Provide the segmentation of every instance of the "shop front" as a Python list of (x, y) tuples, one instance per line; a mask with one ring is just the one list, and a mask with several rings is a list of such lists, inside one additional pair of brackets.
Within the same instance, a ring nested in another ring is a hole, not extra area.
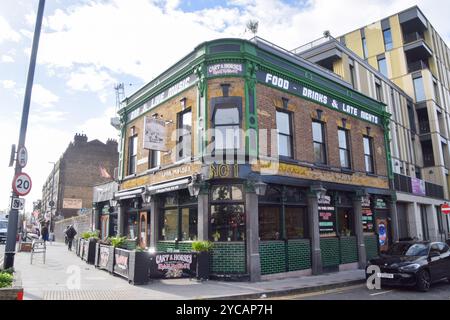
[(117, 182), (111, 182), (105, 184), (99, 185), (94, 187), (93, 194), (93, 208), (94, 212), (93, 217), (93, 226), (94, 230), (100, 230), (100, 239), (105, 239), (109, 237), (117, 236), (118, 227), (116, 202), (114, 199), (114, 193), (118, 190), (118, 186)]

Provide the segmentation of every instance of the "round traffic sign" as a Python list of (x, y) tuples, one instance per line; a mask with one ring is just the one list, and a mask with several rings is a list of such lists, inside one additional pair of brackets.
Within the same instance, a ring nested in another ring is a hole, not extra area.
[(443, 214), (450, 214), (450, 205), (446, 203), (441, 206), (441, 210)]
[(25, 147), (21, 147), (18, 152), (18, 162), (20, 167), (23, 168), (27, 165), (28, 155), (27, 149)]
[(32, 185), (31, 179), (28, 174), (22, 172), (22, 173), (17, 174), (14, 178), (12, 186), (15, 193), (19, 195), (20, 196), (24, 196), (28, 194), (30, 192)]

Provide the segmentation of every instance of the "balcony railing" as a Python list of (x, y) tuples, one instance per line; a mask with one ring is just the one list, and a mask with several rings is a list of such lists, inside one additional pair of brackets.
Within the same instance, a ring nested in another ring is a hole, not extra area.
[(404, 44), (408, 44), (419, 40), (424, 40), (424, 35), (420, 33), (416, 32), (412, 32), (414, 33), (404, 34)]
[(424, 61), (422, 60), (418, 60), (420, 61), (411, 62), (413, 63), (408, 63), (408, 72), (411, 73), (413, 72), (422, 70), (427, 69), (429, 68), (428, 64)]
[[(394, 186), (396, 191), (414, 194), (413, 190), (412, 181), (411, 177), (399, 174), (394, 174)], [(425, 196), (442, 199), (444, 198), (444, 189), (442, 186), (434, 184), (429, 182), (425, 182)], [(424, 195), (422, 194), (418, 193), (418, 195)], [(419, 179), (415, 181), (420, 181)]]
[(419, 121), (419, 126), (420, 134), (426, 134), (430, 133), (430, 126), (429, 121), (421, 121), (420, 123)]

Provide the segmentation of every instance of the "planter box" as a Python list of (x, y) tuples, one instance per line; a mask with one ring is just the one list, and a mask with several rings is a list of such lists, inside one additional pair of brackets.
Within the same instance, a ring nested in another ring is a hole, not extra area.
[(80, 257), (82, 253), (81, 254), (82, 243), (83, 239), (73, 239), (72, 247), (73, 246), (75, 246), (76, 250), (76, 255)]
[(196, 275), (197, 279), (202, 280), (207, 280), (209, 279), (209, 275), (210, 265), (209, 266), (210, 260), (210, 256), (209, 252), (200, 252), (196, 254), (198, 255), (197, 256)]
[(97, 243), (96, 242), (96, 247), (95, 254), (96, 252), (95, 261), (95, 267), (105, 270), (111, 273), (113, 272), (114, 262), (114, 247)]
[(131, 283), (135, 285), (148, 283), (149, 279), (150, 255), (148, 252), (132, 251), (127, 250), (118, 248), (114, 248), (114, 261), (113, 272), (127, 279)]
[(96, 248), (96, 241), (95, 241), (80, 239), (81, 243), (81, 259), (85, 261), (89, 264), (94, 264), (95, 262)]
[(15, 272), (13, 282), (11, 287), (7, 288), (0, 288), (0, 300), (23, 300), (23, 289), (20, 274), (17, 272)]

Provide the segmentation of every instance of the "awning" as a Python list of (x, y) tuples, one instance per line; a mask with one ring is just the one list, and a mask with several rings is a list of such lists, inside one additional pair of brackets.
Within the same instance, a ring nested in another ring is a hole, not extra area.
[(140, 188), (123, 190), (114, 193), (114, 199), (117, 200), (121, 200), (134, 198), (138, 196), (141, 196), (145, 191), (145, 187), (138, 187)]
[(185, 179), (181, 179), (170, 182), (160, 184), (151, 186), (147, 188), (148, 191), (151, 195), (174, 191), (187, 188), (191, 180), (190, 178), (183, 178)]

